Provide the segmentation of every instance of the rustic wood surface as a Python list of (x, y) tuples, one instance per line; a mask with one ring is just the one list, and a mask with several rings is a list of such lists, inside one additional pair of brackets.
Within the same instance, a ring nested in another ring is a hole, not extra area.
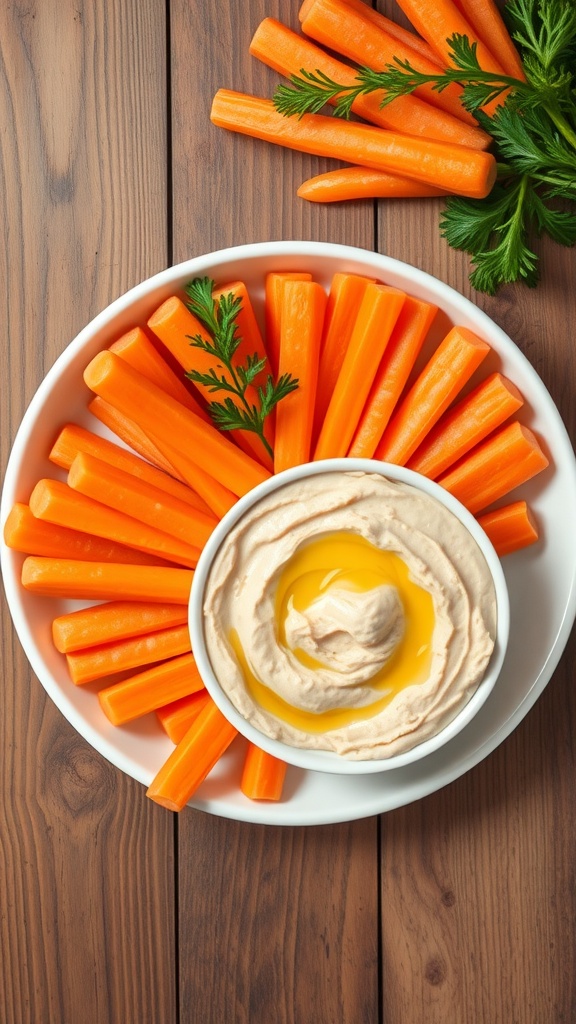
[[(177, 818), (145, 800), (143, 788), (104, 761), (63, 719), (30, 671), (3, 603), (3, 680), (0, 699), (0, 1021), (10, 1024), (412, 1024), (570, 1024), (576, 1020), (576, 931), (574, 791), (576, 714), (573, 639), (544, 695), (517, 730), (484, 762), (436, 795), (378, 818), (333, 826), (281, 828), (232, 822), (189, 809)], [(276, 77), (248, 57), (248, 42), (261, 17), (271, 14), (296, 27), (298, 3), (281, 0), (239, 2), (35, 0), (0, 4), (0, 291), (4, 311), (1, 428), (2, 469), (25, 408), (55, 358), (93, 315), (134, 283), (183, 258), (232, 244), (280, 238), (320, 239), (374, 248), (414, 264), (470, 295), (467, 260), (439, 239), (436, 201), (319, 208), (296, 200), (295, 187), (324, 163), (215, 130), (207, 118), (213, 92), (222, 86), (269, 94)], [(526, 352), (555, 399), (573, 440), (576, 435), (576, 363), (573, 344), (575, 253), (548, 245), (539, 289), (506, 288), (494, 299), (472, 296)]]

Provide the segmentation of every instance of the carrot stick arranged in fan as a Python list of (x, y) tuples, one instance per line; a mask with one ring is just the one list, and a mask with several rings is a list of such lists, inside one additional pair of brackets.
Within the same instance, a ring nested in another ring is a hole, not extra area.
[(211, 121), (220, 127), (296, 150), (406, 176), (469, 198), (484, 198), (491, 190), (496, 178), (496, 160), (492, 154), (464, 147), (383, 130), (373, 126), (317, 114), (306, 114), (299, 119), (285, 117), (276, 110), (272, 101), (220, 88), (214, 97), (211, 113)]
[(314, 460), (345, 456), (357, 426), (374, 377), (403, 305), (406, 297), (404, 292), (384, 285), (369, 283), (366, 288), (342, 366), (325, 416), (314, 452)]
[(455, 5), (463, 17), (468, 21), (478, 38), (488, 49), (507, 75), (525, 81), (525, 76), (521, 60), (502, 17), (501, 13), (494, 0), (454, 0)]
[(114, 642), (110, 642), (69, 653), (66, 658), (71, 678), (75, 685), (79, 685), (122, 672), (169, 659), (189, 652), (191, 648), (187, 624), (158, 630), (141, 636), (127, 638)]
[(205, 689), (180, 698), (156, 709), (156, 714), (160, 724), (172, 742), (176, 744), (180, 741), (206, 705), (212, 699)]
[(463, 327), (453, 327), (440, 344), (394, 413), (376, 450), (376, 458), (404, 466), (432, 428), (455, 398), (489, 352), (489, 345), (468, 329)]
[(21, 580), (24, 588), (39, 595), (66, 598), (72, 600), (114, 600), (157, 601), (181, 605), (188, 603), (193, 576), (192, 570), (161, 566), (129, 565), (117, 563), (99, 563), (70, 559), (30, 556), (23, 563)]
[(89, 647), (142, 635), (165, 628), (186, 625), (188, 611), (186, 605), (163, 604), (158, 602), (112, 601), (86, 608), (82, 608), (56, 617), (52, 624), (52, 634), (54, 645), (60, 653), (69, 653)]
[(110, 350), (121, 357), (133, 367), (207, 422), (211, 422), (209, 415), (189, 391), (184, 383), (171, 368), (141, 327), (136, 327), (109, 346)]
[(167, 474), (177, 475), (171, 465), (139, 426), (132, 421), (111, 404), (96, 396), (88, 404), (89, 411), (140, 456)]
[(523, 406), (523, 400), (519, 391), (512, 382), (497, 372), (489, 376), (464, 398), (447, 412), (427, 435), (406, 465), (410, 468), (434, 480)]
[(111, 352), (101, 352), (93, 358), (83, 375), (87, 386), (139, 425), (141, 429), (192, 458), (198, 465), (238, 495), (246, 493), (271, 475), (259, 463), (238, 449), (214, 427), (206, 423), (126, 364)]
[(313, 276), (308, 272), (271, 272), (266, 275), (265, 284), (265, 322), (266, 344), (273, 374), (276, 378), (278, 374), (280, 345), (280, 318), (283, 281), (290, 280), (310, 281)]
[(348, 452), (349, 457), (372, 458), (404, 388), (436, 314), (437, 306), (407, 295), (373, 382), (356, 431)]
[(115, 725), (122, 725), (158, 709), (162, 705), (203, 690), (204, 686), (191, 653), (184, 653), (161, 663), (100, 690), (98, 696), (101, 707), (109, 720)]
[(99, 502), (76, 492), (64, 482), (44, 478), (35, 485), (29, 500), (30, 509), (37, 518), (69, 528), (80, 527), (83, 532), (90, 533), (192, 568), (198, 563), (199, 549), (116, 510), (111, 509)]
[(519, 500), (477, 517), (479, 523), (487, 534), (497, 553), (501, 557), (526, 547), (536, 542), (539, 538), (538, 527), (533, 515), (525, 501)]
[(213, 701), (209, 701), (159, 771), (147, 791), (147, 796), (156, 802), (170, 810), (179, 811), (187, 804), (206, 777), (237, 735), (237, 731), (228, 721)]
[(244, 363), (247, 357), (255, 355), (266, 364), (254, 379), (255, 385), (264, 385), (271, 368), (264, 342), (248, 290), (244, 282), (240, 281), (235, 281), (223, 286), (218, 287), (213, 290), (213, 297), (217, 301), (224, 295), (231, 294), (242, 303), (236, 318), (238, 333), (242, 340), (236, 351), (236, 360), (240, 363)]
[(274, 469), (276, 473), (310, 460), (314, 410), (317, 386), (320, 351), (326, 305), (326, 293), (316, 281), (284, 281), (282, 291), (279, 376), (289, 373), (298, 379), (298, 388), (290, 394), (276, 407), (276, 435)]
[(244, 795), (253, 800), (262, 800), (277, 801), (281, 799), (287, 767), (286, 763), (260, 748), (256, 744), (249, 742), (247, 747), (240, 784), (240, 789)]
[(533, 432), (515, 420), (500, 429), (462, 458), (457, 465), (438, 478), (438, 483), (452, 494), (474, 514), (482, 511), (520, 485), (526, 482), (548, 466), (549, 461)]
[(417, 182), (411, 179), (359, 166), (341, 168), (318, 175), (304, 181), (297, 190), (297, 196), (311, 202), (336, 202), (365, 199), (382, 198), (420, 198), (445, 196), (446, 192), (433, 186)]
[(184, 451), (178, 451), (172, 446), (164, 441), (153, 438), (180, 477), (197, 490), (203, 500), (210, 509), (220, 520), (239, 498), (203, 469), (201, 469)]

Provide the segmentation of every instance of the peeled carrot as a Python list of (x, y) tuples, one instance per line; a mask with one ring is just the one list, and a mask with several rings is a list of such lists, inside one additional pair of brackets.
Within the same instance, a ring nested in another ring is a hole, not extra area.
[(521, 60), (502, 17), (501, 13), (494, 0), (454, 0), (455, 5), (462, 15), (469, 23), (477, 36), (490, 51), (507, 75), (514, 77), (522, 81), (526, 80)]
[(207, 422), (210, 422), (210, 416), (189, 391), (185, 384), (171, 368), (141, 327), (135, 327), (109, 346), (110, 350), (124, 359), (133, 367)]
[(452, 468), (438, 478), (438, 483), (452, 494), (474, 514), (480, 512), (546, 468), (549, 462), (533, 432), (515, 420), (500, 429), (474, 448)]
[(490, 153), (384, 130), (368, 125), (317, 114), (307, 114), (299, 119), (285, 117), (276, 110), (272, 101), (222, 89), (217, 92), (212, 104), (211, 119), (218, 126), (296, 150), (406, 176), (469, 198), (484, 198), (491, 190), (496, 178), (496, 160)]
[(285, 280), (311, 281), (312, 275), (308, 272), (271, 272), (266, 275), (265, 284), (265, 321), (266, 343), (273, 373), (276, 378), (278, 374), (280, 345), (280, 320), (282, 285)]
[(261, 465), (238, 449), (214, 427), (208, 424), (170, 397), (111, 352), (99, 352), (84, 371), (86, 385), (139, 425), (141, 429), (192, 458), (198, 465), (238, 495), (246, 493), (271, 475)]
[(193, 576), (193, 571), (178, 568), (130, 565), (115, 563), (99, 563), (70, 559), (30, 556), (25, 559), (22, 569), (22, 585), (28, 590), (39, 595), (77, 600), (114, 600), (157, 601), (181, 605), (188, 603)]
[(238, 500), (237, 496), (203, 469), (198, 466), (185, 452), (179, 451), (169, 444), (156, 438), (155, 441), (180, 477), (197, 490), (203, 500), (210, 509), (220, 520)]
[(205, 501), (189, 486), (176, 479), (171, 475), (157, 468), (135, 454), (116, 444), (75, 424), (67, 424), (60, 432), (49, 454), (50, 461), (68, 471), (76, 455), (80, 452), (90, 454), (111, 465), (128, 472), (194, 507), (206, 512), (210, 510)]
[(282, 292), (280, 352), (279, 375), (287, 373), (298, 379), (298, 388), (283, 399), (278, 405), (276, 411), (276, 437), (274, 467), (276, 473), (306, 462), (310, 459), (315, 398), (317, 386), (320, 351), (326, 303), (326, 295), (323, 289), (316, 281), (284, 281)]
[[(401, 26), (396, 22), (386, 17), (363, 0), (344, 0), (348, 5), (360, 11), (376, 25), (377, 25), (405, 47), (441, 67), (438, 56), (429, 44), (419, 36)], [(302, 5), (301, 12), (305, 8), (309, 9), (315, 0), (306, 0)], [(303, 12), (305, 18), (307, 12)], [(300, 21), (304, 19), (301, 15)]]
[(69, 528), (80, 527), (83, 532), (90, 533), (192, 568), (197, 564), (199, 553), (198, 549), (163, 532), (140, 522), (125, 514), (109, 508), (97, 501), (78, 493), (61, 481), (43, 479), (35, 485), (29, 500), (30, 509), (37, 518)]
[(219, 521), (214, 515), (200, 511), (144, 480), (138, 478), (89, 454), (80, 452), (73, 460), (68, 475), (68, 484), (74, 490), (140, 522), (168, 534), (197, 549), (201, 550)]
[(54, 645), (60, 653), (68, 653), (101, 644), (143, 635), (160, 629), (187, 624), (188, 610), (186, 605), (165, 604), (156, 602), (112, 601), (86, 608), (82, 608), (55, 618), (52, 624), (52, 634)]
[(39, 519), (32, 514), (28, 505), (17, 502), (12, 508), (5, 522), (4, 529), (4, 541), (8, 547), (26, 554), (58, 558), (73, 558), (85, 561), (124, 563), (134, 565), (169, 565), (166, 560), (112, 541), (73, 529), (56, 525)]
[(214, 288), (213, 295), (215, 300), (219, 300), (221, 296), (231, 294), (242, 302), (236, 320), (238, 334), (242, 340), (236, 351), (236, 359), (241, 363), (245, 363), (247, 357), (256, 354), (260, 360), (264, 360), (266, 365), (255, 378), (255, 385), (261, 385), (265, 384), (267, 376), (272, 372), (263, 338), (246, 284), (242, 281), (236, 281)]
[[(352, 104), (352, 112), (374, 125), (404, 133), (485, 150), (491, 141), (487, 133), (478, 128), (466, 124), (446, 111), (434, 107), (415, 96), (398, 97), (388, 104), (382, 106), (383, 91), (357, 97)], [(266, 18), (259, 26), (250, 44), (250, 52), (264, 63), (288, 78), (305, 72), (319, 72), (345, 87), (357, 86), (357, 72), (322, 49), (273, 18)]]
[(489, 352), (489, 345), (465, 327), (453, 327), (440, 344), (392, 416), (375, 453), (376, 458), (401, 465), (405, 464), (464, 386)]
[(477, 517), (479, 522), (496, 550), (497, 554), (501, 557), (535, 543), (539, 538), (539, 534), (537, 524), (526, 502), (520, 500)]
[(206, 690), (202, 690), (180, 698), (156, 709), (156, 715), (160, 724), (175, 745), (180, 741), (206, 705), (211, 699)]
[(476, 43), (476, 55), (482, 70), (501, 75), (503, 70), (486, 45), (480, 40), (470, 24), (452, 0), (397, 0), (398, 5), (402, 10), (416, 30), (432, 47), (446, 67), (452, 65), (451, 49), (448, 40), (455, 34), (466, 36), (471, 43)]
[(522, 396), (513, 383), (499, 373), (493, 373), (458, 403), (448, 410), (436, 425), (428, 434), (407, 463), (408, 467), (434, 480), (492, 432), (521, 407), (523, 403)]
[(376, 372), (405, 300), (405, 293), (397, 289), (370, 282), (366, 288), (346, 353), (326, 414), (314, 452), (314, 460), (346, 456)]
[(171, 810), (178, 811), (184, 807), (237, 735), (237, 731), (228, 721), (213, 701), (209, 701), (159, 771), (147, 791), (147, 795), (154, 801)]
[(111, 404), (96, 396), (88, 404), (89, 411), (141, 457), (168, 474), (176, 475), (173, 468), (140, 427), (123, 414)]
[(335, 202), (379, 198), (420, 198), (445, 196), (446, 192), (436, 187), (399, 176), (358, 166), (341, 168), (318, 175), (304, 181), (297, 190), (297, 196), (311, 202)]
[(349, 457), (372, 458), (405, 386), (437, 311), (437, 306), (407, 295), (381, 362), (377, 371), (348, 453)]
[(99, 702), (108, 719), (115, 725), (122, 725), (158, 709), (162, 704), (171, 702), (202, 690), (204, 686), (191, 653), (183, 653), (121, 681), (102, 689), (98, 693)]
[(71, 678), (75, 685), (82, 685), (97, 679), (123, 672), (188, 653), (191, 649), (189, 633), (187, 624), (163, 629), (143, 635), (105, 643), (66, 654), (67, 663)]
[(253, 800), (264, 800), (277, 801), (281, 799), (283, 786), (288, 764), (265, 751), (250, 741), (247, 747), (241, 780), (240, 788), (244, 795)]

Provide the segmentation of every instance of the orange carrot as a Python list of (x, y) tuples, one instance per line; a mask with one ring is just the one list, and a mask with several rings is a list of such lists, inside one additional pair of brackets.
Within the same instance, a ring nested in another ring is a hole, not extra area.
[(124, 359), (133, 367), (207, 422), (210, 422), (210, 416), (190, 392), (183, 381), (174, 372), (141, 327), (137, 327), (124, 335), (110, 346), (110, 350)]
[(479, 516), (478, 521), (486, 533), (497, 553), (501, 557), (535, 543), (539, 538), (538, 527), (533, 515), (525, 501), (520, 500)]
[[(148, 320), (148, 326), (186, 372), (194, 369), (205, 374), (215, 369), (219, 375), (227, 376), (226, 372), (213, 356), (199, 348), (192, 346), (191, 339), (198, 335), (205, 340), (211, 340), (208, 333), (201, 323), (178, 296), (171, 296), (163, 302)], [(243, 430), (231, 431), (231, 436), (246, 453), (270, 466), (271, 462), (260, 440), (255, 433)], [(194, 386), (209, 403), (215, 398), (209, 388), (195, 382)], [(254, 386), (247, 388), (246, 397), (250, 404), (256, 404), (258, 400)], [(237, 395), (226, 393), (236, 406), (242, 402)], [(237, 353), (234, 362), (239, 362)]]
[(171, 475), (158, 469), (133, 453), (114, 443), (75, 424), (67, 424), (61, 431), (49, 454), (50, 461), (68, 471), (77, 453), (83, 452), (94, 456), (110, 465), (128, 472), (194, 507), (206, 512), (211, 511), (204, 500), (189, 486), (176, 479)]
[(486, 45), (480, 40), (470, 24), (457, 7), (453, 0), (397, 0), (398, 5), (402, 10), (416, 30), (432, 47), (445, 66), (452, 66), (451, 50), (448, 41), (454, 34), (466, 36), (471, 43), (476, 43), (476, 55), (482, 70), (501, 75), (503, 70)]
[(494, 0), (454, 0), (455, 5), (464, 18), (465, 17), (478, 37), (492, 54), (506, 74), (522, 81), (526, 80), (521, 60), (502, 17), (501, 13)]
[(281, 799), (283, 786), (287, 768), (287, 763), (264, 751), (253, 743), (249, 742), (246, 752), (240, 786), (244, 795), (253, 800), (264, 800), (277, 801)]
[(40, 520), (33, 515), (28, 505), (21, 503), (16, 503), (11, 510), (4, 525), (4, 541), (8, 547), (26, 554), (58, 558), (71, 558), (86, 561), (124, 563), (134, 565), (169, 565), (166, 560), (109, 540)]
[(435, 479), (492, 432), (523, 405), (522, 396), (513, 383), (499, 373), (493, 373), (483, 381), (461, 401), (448, 410), (436, 425), (428, 434), (407, 463), (407, 467)]
[[(439, 62), (417, 53), (412, 47), (393, 37), (386, 27), (365, 9), (350, 5), (342, 0), (315, 0), (302, 24), (304, 33), (326, 47), (336, 51), (361, 66), (366, 66), (378, 71), (384, 70), (397, 59), (408, 61), (414, 69), (428, 75), (439, 75)], [(412, 95), (452, 115), (470, 126), (477, 126), (477, 122), (462, 104), (462, 88), (452, 84), (440, 93), (427, 84), (418, 87)]]
[(405, 386), (437, 311), (438, 306), (407, 296), (378, 369), (348, 453), (350, 457), (372, 458)]
[(187, 624), (160, 630), (140, 636), (127, 638), (98, 645), (66, 654), (66, 659), (71, 678), (75, 685), (81, 685), (108, 676), (172, 658), (187, 653), (191, 650), (189, 633)]
[(264, 342), (248, 290), (245, 283), (241, 281), (236, 281), (214, 288), (213, 297), (217, 301), (224, 295), (231, 294), (242, 302), (236, 319), (238, 334), (242, 340), (236, 351), (236, 358), (239, 363), (245, 363), (246, 358), (255, 354), (266, 363), (264, 369), (255, 377), (255, 385), (264, 385), (268, 375), (272, 372)]
[(314, 460), (346, 456), (351, 441), (380, 362), (406, 297), (404, 292), (384, 285), (369, 283), (366, 288), (359, 312), (341, 368), (325, 417), (314, 453)]
[(62, 653), (69, 653), (96, 645), (143, 635), (159, 629), (187, 624), (188, 610), (186, 605), (165, 604), (156, 602), (112, 601), (66, 613), (54, 619), (52, 625), (52, 636), (55, 647)]
[(284, 281), (282, 292), (280, 352), (279, 375), (287, 373), (298, 379), (298, 388), (283, 399), (278, 405), (276, 411), (276, 439), (274, 468), (276, 472), (307, 462), (310, 457), (315, 399), (317, 386), (320, 349), (326, 304), (326, 295), (322, 287), (315, 281)]
[(438, 483), (452, 494), (474, 514), (482, 511), (518, 486), (526, 482), (547, 467), (549, 462), (533, 432), (515, 420), (500, 429), (474, 448), (452, 468), (438, 478)]
[(98, 698), (101, 706), (108, 719), (115, 725), (124, 724), (158, 709), (161, 705), (203, 690), (204, 686), (191, 653), (183, 653), (105, 688), (98, 692)]
[(206, 690), (201, 690), (195, 693), (190, 694), (156, 709), (156, 715), (160, 724), (175, 745), (180, 741), (206, 705), (211, 699)]
[(375, 457), (384, 461), (404, 465), (455, 398), (489, 352), (489, 345), (465, 327), (453, 327), (440, 344), (394, 413), (376, 450)]
[(316, 445), (324, 419), (338, 379), (362, 301), (371, 279), (360, 275), (338, 272), (333, 275), (328, 296), (321, 347), (318, 381), (314, 414), (313, 437), (313, 448)]
[(111, 404), (96, 396), (88, 404), (89, 411), (140, 456), (167, 474), (176, 475), (173, 468), (167, 460), (138, 426)]
[(207, 472), (199, 467), (185, 452), (178, 451), (169, 444), (155, 438), (155, 441), (180, 477), (197, 490), (201, 497), (209, 508), (220, 520), (238, 500), (237, 496)]
[(141, 429), (192, 458), (198, 465), (239, 496), (246, 493), (271, 475), (261, 465), (238, 449), (214, 427), (206, 423), (126, 364), (111, 352), (99, 352), (84, 371), (86, 385), (139, 425)]
[[(386, 17), (363, 0), (344, 0), (348, 5), (360, 11), (375, 24), (385, 31), (398, 42), (423, 57), (441, 67), (438, 56), (429, 44), (419, 36)], [(306, 0), (301, 8), (312, 6), (314, 0)], [(305, 17), (307, 12), (303, 12)]]
[(271, 272), (266, 275), (265, 284), (265, 320), (266, 342), (274, 378), (278, 376), (280, 344), (280, 319), (282, 287), (284, 281), (291, 280), (309, 281), (313, 278), (309, 272)]
[[(415, 96), (398, 97), (388, 104), (382, 106), (383, 90), (357, 97), (352, 104), (352, 111), (372, 124), (404, 133), (485, 150), (491, 142), (490, 136), (481, 129), (466, 124), (446, 111), (434, 107)], [(281, 74), (289, 78), (302, 72), (319, 72), (345, 87), (355, 87), (357, 83), (357, 71), (331, 56), (318, 46), (294, 32), (275, 19), (267, 18), (258, 27), (250, 45), (250, 53)], [(330, 103), (336, 103), (335, 97)]]
[(73, 460), (68, 475), (68, 484), (74, 490), (140, 522), (170, 535), (201, 551), (218, 521), (215, 516), (201, 511), (147, 482), (136, 477), (89, 454), (80, 452)]
[(77, 600), (114, 600), (157, 601), (182, 605), (188, 602), (193, 575), (192, 571), (178, 568), (130, 565), (115, 563), (99, 563), (70, 559), (30, 556), (22, 564), (22, 585), (28, 590), (39, 595)]
[(445, 196), (446, 192), (433, 186), (395, 175), (358, 166), (350, 166), (341, 168), (315, 176), (303, 182), (297, 190), (297, 196), (311, 202), (337, 202), (364, 199), (383, 198), (420, 198)]
[(147, 791), (147, 795), (154, 801), (171, 810), (178, 811), (184, 807), (237, 735), (237, 731), (228, 721), (213, 701), (209, 701), (159, 771)]
[(496, 178), (496, 160), (490, 153), (384, 130), (368, 125), (317, 114), (307, 114), (299, 119), (285, 117), (276, 110), (272, 101), (222, 89), (217, 92), (212, 104), (211, 119), (218, 126), (296, 150), (406, 176), (469, 198), (484, 198), (491, 190)]

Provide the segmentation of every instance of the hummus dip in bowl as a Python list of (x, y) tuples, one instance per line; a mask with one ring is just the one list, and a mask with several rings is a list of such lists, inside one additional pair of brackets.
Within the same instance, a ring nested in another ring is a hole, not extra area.
[(440, 486), (407, 469), (377, 461), (347, 458), (306, 464), (271, 478), (241, 499), (214, 530), (197, 565), (191, 593), (189, 623), (197, 667), (214, 700), (240, 733), (277, 757), (306, 769), (347, 774), (371, 773), (399, 767), (426, 756), (450, 740), (473, 718), (495, 685), (505, 654), (509, 629), (509, 600), (500, 560), (475, 518)]

